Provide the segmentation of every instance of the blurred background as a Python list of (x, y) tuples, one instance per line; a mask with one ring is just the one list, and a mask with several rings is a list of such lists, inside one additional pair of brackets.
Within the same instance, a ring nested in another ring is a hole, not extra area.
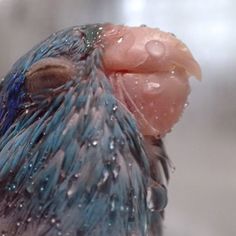
[(176, 1), (166, 0), (54, 0), (0, 0), (0, 78), (5, 75), (15, 61), (32, 47), (53, 32), (68, 26), (99, 22), (109, 22), (133, 25), (139, 25), (144, 24), (174, 33), (187, 44), (202, 67), (203, 77), (202, 83), (192, 79), (192, 92), (189, 98), (190, 105), (186, 110), (181, 120), (166, 138), (167, 149), (176, 169), (171, 175), (171, 180), (169, 186), (169, 204), (166, 211), (165, 230), (164, 236), (236, 236), (236, 230), (236, 138), (236, 16), (235, 12), (236, 4), (235, 0), (180, 0)]

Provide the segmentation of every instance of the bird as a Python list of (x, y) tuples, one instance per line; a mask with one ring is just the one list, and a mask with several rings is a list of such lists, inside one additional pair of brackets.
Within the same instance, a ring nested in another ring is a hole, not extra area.
[(144, 26), (134, 27), (104, 23), (69, 27), (53, 34), (37, 45), (17, 61), (0, 83), (0, 232), (2, 236), (61, 236), (147, 236), (161, 236), (165, 208), (168, 202), (167, 191), (170, 161), (167, 155), (163, 141), (165, 135), (179, 119), (185, 106), (190, 90), (188, 78), (193, 75), (200, 80), (201, 76), (200, 67), (185, 44), (178, 39), (171, 33)]

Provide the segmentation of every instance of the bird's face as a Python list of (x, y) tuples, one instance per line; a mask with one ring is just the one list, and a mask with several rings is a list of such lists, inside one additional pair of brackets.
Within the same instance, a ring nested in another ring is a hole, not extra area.
[(8, 128), (20, 112), (26, 108), (25, 104), (30, 105), (30, 100), (24, 99), (37, 95), (41, 96), (52, 97), (54, 93), (58, 95), (60, 92), (55, 92), (60, 87), (82, 75), (86, 67), (91, 69), (92, 57), (97, 58), (114, 91), (116, 97), (132, 114), (135, 117), (140, 130), (145, 135), (158, 136), (162, 136), (170, 130), (173, 125), (177, 122), (184, 108), (190, 91), (188, 78), (192, 75), (199, 79), (201, 78), (201, 72), (199, 66), (186, 46), (174, 36), (170, 33), (166, 33), (156, 29), (152, 29), (145, 27), (128, 27), (105, 24), (106, 25), (87, 26), (79, 28), (75, 27), (70, 30), (56, 34), (34, 49), (18, 61), (6, 78), (2, 83), (2, 106), (0, 111), (0, 115), (2, 119), (1, 128), (2, 134)]
[[(189, 91), (188, 77), (193, 74), (200, 79), (200, 69), (185, 45), (170, 34), (148, 28), (131, 28), (106, 24), (75, 27), (54, 34), (19, 59), (1, 83), (0, 94), (0, 212), (4, 217), (0, 218), (0, 228), (6, 229), (10, 222), (19, 221), (22, 227), (15, 226), (12, 235), (25, 229), (29, 218), (33, 222), (40, 222), (44, 227), (36, 227), (35, 231), (43, 229), (40, 235), (55, 235), (55, 229), (65, 233), (70, 231), (83, 233), (87, 232), (91, 235), (103, 235), (111, 230), (104, 219), (114, 224), (113, 230), (120, 231), (122, 236), (134, 232), (143, 232), (143, 236), (149, 230), (147, 224), (153, 221), (150, 212), (157, 212), (154, 218), (159, 217), (166, 203), (166, 192), (162, 185), (162, 180), (159, 168), (159, 161), (167, 173), (165, 155), (160, 151), (163, 147), (160, 139), (157, 145), (159, 149), (154, 151), (152, 156), (145, 146), (145, 136), (152, 136), (156, 138), (165, 134), (178, 119), (184, 107)], [(48, 215), (64, 220), (59, 229), (48, 220)], [(128, 222), (137, 222), (127, 227)], [(154, 232), (155, 225), (149, 228)], [(19, 207), (22, 201), (25, 207)], [(3, 227), (5, 217), (7, 223)], [(127, 210), (123, 211), (125, 205)]]

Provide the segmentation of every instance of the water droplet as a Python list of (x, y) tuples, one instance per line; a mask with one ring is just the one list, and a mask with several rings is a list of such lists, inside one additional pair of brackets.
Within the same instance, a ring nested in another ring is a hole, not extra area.
[(97, 140), (93, 140), (92, 143), (93, 146), (95, 146), (99, 143), (98, 142)]
[(1, 234), (1, 236), (7, 236), (7, 232), (6, 231), (2, 231)]
[(112, 114), (110, 117), (111, 122), (112, 121), (116, 120), (115, 119), (115, 118)]
[(29, 112), (29, 110), (27, 108), (25, 112), (27, 115)]
[(147, 86), (148, 90), (151, 90), (160, 88), (160, 84), (158, 83), (153, 82), (149, 82), (148, 84), (147, 82)]
[(114, 150), (115, 146), (114, 140), (111, 140), (109, 146), (110, 150)]
[(163, 43), (157, 40), (152, 40), (148, 42), (145, 47), (146, 47), (147, 52), (152, 56), (158, 58), (162, 57), (164, 55), (165, 51), (165, 47)]
[(109, 176), (109, 173), (106, 169), (103, 173), (103, 180), (102, 181), (103, 183), (106, 182)]
[(21, 224), (22, 223), (18, 221), (16, 224), (18, 228)]
[(30, 217), (28, 218), (27, 219), (27, 223), (30, 223), (32, 220), (32, 218)]
[(76, 173), (75, 175), (74, 173), (74, 178), (78, 179), (80, 175), (80, 173)]
[(91, 143), (89, 141), (87, 144), (88, 147), (91, 147)]
[(185, 108), (189, 106), (189, 103), (187, 101), (184, 105), (184, 109)]
[(120, 37), (117, 41), (117, 43), (121, 43), (123, 41), (123, 37)]
[(113, 111), (116, 111), (118, 107), (119, 106), (115, 105), (113, 107)]
[(146, 201), (147, 199), (147, 205), (151, 212), (152, 211), (159, 211), (164, 209), (167, 203), (167, 193), (165, 187), (161, 185), (154, 185), (150, 187), (149, 186), (147, 192), (147, 196)]
[(120, 167), (118, 167), (114, 169), (113, 170), (112, 172), (115, 179), (118, 177), (120, 169)]
[[(101, 180), (98, 182), (97, 186), (99, 187), (107, 181), (109, 177), (109, 173), (108, 170), (105, 169), (103, 172), (103, 176)], [(92, 200), (91, 201), (92, 203)]]
[(114, 198), (111, 202), (111, 211), (114, 211), (115, 209), (115, 202)]
[(58, 220), (57, 219), (56, 226), (58, 228), (60, 228), (61, 224), (62, 223)]
[(71, 189), (67, 191), (67, 196), (69, 197), (73, 194), (73, 190)]
[(54, 218), (51, 219), (51, 224), (55, 224), (56, 223), (56, 219)]

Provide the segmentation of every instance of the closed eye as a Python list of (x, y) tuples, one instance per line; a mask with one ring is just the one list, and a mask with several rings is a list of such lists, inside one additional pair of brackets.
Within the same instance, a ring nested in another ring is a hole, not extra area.
[(50, 57), (49, 58), (45, 58), (37, 62), (30, 67), (25, 76), (26, 76), (25, 82), (26, 88), (28, 93), (33, 93), (31, 94), (37, 93), (37, 94), (49, 89), (54, 89), (60, 86), (61, 86), (70, 80), (72, 80), (76, 73), (76, 68), (74, 64), (69, 60), (63, 57), (56, 58)]

